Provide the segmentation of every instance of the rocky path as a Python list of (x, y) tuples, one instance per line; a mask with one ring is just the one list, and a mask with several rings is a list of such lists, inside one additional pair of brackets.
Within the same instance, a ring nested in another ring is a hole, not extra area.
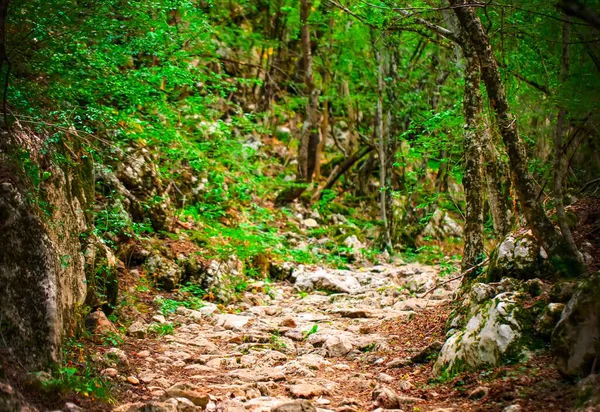
[[(261, 282), (252, 283), (239, 304), (225, 308), (231, 313), (225, 313), (209, 302), (198, 311), (179, 307), (175, 313), (166, 317), (158, 313), (152, 317), (154, 324), (175, 324), (174, 333), (158, 338), (129, 338), (121, 348), (107, 351), (116, 362), (102, 373), (123, 384), (120, 398), (128, 402), (116, 406), (115, 411), (189, 411), (200, 410), (223, 411), (354, 411), (372, 410), (378, 408), (413, 410), (423, 399), (402, 394), (414, 384), (387, 372), (405, 366), (409, 361), (390, 350), (395, 342), (409, 338), (390, 331), (389, 325), (404, 323), (421, 313), (449, 302), (457, 282), (446, 283), (425, 298), (417, 297), (440, 281), (437, 268), (415, 264), (403, 265), (382, 265), (348, 271), (300, 267), (295, 269), (289, 282), (268, 285)], [(414, 347), (416, 357), (423, 348)]]

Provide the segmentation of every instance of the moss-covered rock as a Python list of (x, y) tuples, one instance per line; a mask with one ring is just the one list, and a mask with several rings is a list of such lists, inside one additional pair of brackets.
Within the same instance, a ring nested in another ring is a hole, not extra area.
[(175, 289), (180, 283), (184, 274), (184, 270), (174, 262), (166, 258), (160, 254), (156, 253), (149, 257), (144, 266), (144, 268), (158, 286), (168, 291)]
[[(582, 282), (562, 313), (561, 319), (552, 334), (552, 350), (560, 372), (568, 376), (586, 376), (600, 370), (600, 327), (600, 272), (597, 272)], [(592, 370), (595, 364), (596, 370)]]
[(495, 282), (507, 277), (526, 280), (536, 278), (549, 278), (553, 272), (546, 253), (534, 237), (531, 231), (520, 233), (509, 234), (490, 255), (490, 263), (488, 267), (487, 274), (488, 281)]
[(51, 152), (35, 152), (42, 145), (35, 134), (15, 128), (14, 132), (19, 142), (33, 142), (30, 147), (19, 147), (14, 149), (27, 153), (27, 163), (20, 163), (4, 153), (0, 153), (0, 246), (0, 283), (2, 290), (0, 301), (0, 327), (5, 345), (28, 366), (39, 367), (60, 359), (63, 336), (73, 330), (75, 309), (83, 303), (86, 293), (86, 283), (81, 238), (89, 230), (89, 207), (93, 199), (93, 181), (87, 181), (91, 167), (91, 156), (68, 157), (68, 160), (54, 161), (49, 158), (54, 155), (60, 159), (66, 159), (68, 155)]
[[(470, 316), (465, 326), (456, 330), (446, 341), (434, 366), (434, 372), (439, 375), (445, 374), (453, 374), (468, 370), (475, 370), (488, 367), (494, 367), (504, 363), (526, 358), (531, 344), (527, 331), (533, 327), (531, 318), (523, 307), (522, 302), (525, 298), (524, 294), (513, 292), (504, 292), (489, 300), (484, 300), (481, 304), (473, 296), (470, 300), (467, 312)], [(484, 296), (488, 293), (481, 294), (476, 294)]]

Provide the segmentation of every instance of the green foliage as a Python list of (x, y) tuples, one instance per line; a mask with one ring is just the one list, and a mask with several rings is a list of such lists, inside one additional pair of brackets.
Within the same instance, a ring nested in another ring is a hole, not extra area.
[(69, 340), (64, 347), (64, 363), (55, 367), (52, 371), (52, 378), (46, 379), (40, 374), (40, 380), (43, 390), (49, 393), (61, 393), (68, 394), (73, 393), (94, 399), (109, 402), (113, 400), (111, 393), (112, 388), (110, 382), (104, 379), (95, 367), (93, 362), (84, 356), (84, 344)]
[(159, 336), (171, 335), (174, 331), (174, 326), (172, 323), (168, 322), (167, 323), (159, 324), (152, 325), (152, 327), (148, 329), (150, 332), (155, 334)]
[(318, 331), (318, 324), (314, 324), (311, 328), (311, 329), (303, 331), (302, 334), (305, 340), (310, 336), (317, 333)]

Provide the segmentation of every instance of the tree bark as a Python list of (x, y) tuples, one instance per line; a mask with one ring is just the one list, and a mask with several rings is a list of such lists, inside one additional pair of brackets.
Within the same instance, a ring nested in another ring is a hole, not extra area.
[(301, 0), (300, 5), (301, 29), (301, 44), (304, 69), (304, 83), (308, 100), (306, 108), (306, 117), (302, 125), (300, 133), (298, 152), (298, 163), (296, 181), (295, 186), (285, 190), (279, 194), (276, 200), (276, 204), (282, 204), (291, 202), (300, 197), (307, 187), (312, 181), (314, 172), (316, 167), (318, 148), (320, 142), (318, 105), (319, 91), (315, 86), (313, 74), (313, 67), (311, 47), (310, 32), (308, 21), (310, 10), (310, 3), (306, 0)]
[(329, 101), (328, 92), (331, 80), (330, 72), (331, 66), (331, 61), (330, 56), (333, 50), (333, 32), (335, 20), (332, 14), (329, 20), (329, 39), (327, 52), (325, 52), (324, 61), (322, 88), (326, 97), (323, 103), (321, 122), (321, 139), (317, 148), (315, 174), (315, 179), (319, 179), (321, 176), (321, 163), (326, 142), (329, 126)]
[(487, 34), (473, 8), (466, 5), (465, 0), (450, 0), (455, 12), (468, 39), (480, 59), (482, 77), (492, 106), (496, 116), (497, 124), (508, 154), (511, 172), (516, 192), (526, 219), (535, 236), (547, 252), (556, 268), (564, 274), (582, 274), (583, 268), (579, 260), (570, 254), (568, 246), (562, 236), (555, 228), (546, 215), (543, 206), (538, 200), (532, 177), (529, 172), (525, 147), (519, 135), (516, 123), (516, 118), (510, 109), (496, 60), (494, 56)]
[[(483, 104), (480, 89), (480, 69), (476, 54), (469, 44), (463, 48), (466, 63), (465, 72), (464, 99), (463, 103), (465, 120), (465, 131), (463, 140), (465, 159), (465, 170), (463, 181), (466, 198), (466, 218), (464, 236), (464, 250), (461, 268), (463, 272), (479, 264), (484, 258), (483, 213), (483, 194), (481, 126), (480, 121)], [(477, 275), (476, 271), (472, 271), (473, 276)]]
[[(554, 137), (553, 187), (554, 200), (559, 226), (571, 253), (581, 261), (580, 254), (578, 250), (569, 227), (565, 212), (563, 200), (563, 179), (566, 167), (566, 158), (563, 154), (563, 139), (566, 127), (565, 122), (567, 110), (565, 106), (561, 105), (558, 110), (557, 119)], [(562, 46), (562, 54), (560, 76), (560, 80), (563, 84), (567, 81), (570, 61), (569, 50), (570, 24), (568, 20), (563, 23)]]
[(378, 65), (378, 85), (377, 96), (378, 94), (375, 122), (376, 133), (378, 141), (380, 172), (380, 203), (381, 215), (383, 226), (385, 247), (391, 252), (392, 248), (389, 228), (387, 207), (388, 205), (386, 193), (388, 189), (386, 185), (387, 180), (386, 175), (387, 170), (386, 153), (386, 149), (387, 145), (385, 140), (383, 110), (384, 88), (384, 63), (381, 51), (382, 45), (382, 39), (379, 39), (380, 44), (378, 46), (374, 31), (372, 32), (373, 42), (373, 48), (376, 62)]
[(490, 135), (490, 131), (487, 127), (481, 131), (482, 141), (481, 141), (483, 152), (485, 181), (486, 185), (487, 201), (490, 208), (494, 230), (497, 237), (503, 237), (510, 231), (511, 227), (510, 202), (508, 197), (504, 194), (502, 186), (503, 179), (502, 166), (500, 159)]

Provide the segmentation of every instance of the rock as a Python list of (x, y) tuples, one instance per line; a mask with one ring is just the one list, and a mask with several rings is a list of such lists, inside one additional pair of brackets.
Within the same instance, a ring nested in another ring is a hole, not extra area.
[(118, 333), (117, 329), (101, 310), (96, 311), (92, 312), (86, 317), (85, 321), (86, 329), (92, 333), (97, 334), (103, 335), (114, 334)]
[(419, 398), (400, 396), (395, 393), (394, 391), (389, 388), (385, 387), (378, 387), (373, 391), (372, 396), (373, 403), (375, 407), (380, 407), (384, 409), (401, 409), (405, 405), (410, 405), (424, 401)]
[(413, 389), (415, 388), (414, 384), (407, 380), (406, 380), (403, 379), (398, 382), (398, 386), (401, 390), (406, 391)]
[(140, 409), (140, 412), (177, 412), (178, 410), (176, 404), (165, 402), (158, 402), (154, 401), (146, 404)]
[(293, 271), (292, 278), (295, 278), (295, 287), (301, 291), (322, 290), (326, 291), (351, 294), (356, 293), (361, 289), (361, 285), (351, 272), (347, 271), (337, 271), (334, 273), (328, 270), (320, 269), (314, 272), (306, 272), (303, 268)]
[(139, 320), (137, 320), (128, 327), (127, 331), (127, 335), (133, 337), (140, 339), (144, 339), (146, 337), (147, 333), (148, 327), (143, 321)]
[(153, 321), (159, 324), (163, 324), (167, 323), (167, 322), (166, 318), (162, 315), (158, 314), (160, 315), (154, 315), (152, 318)]
[(87, 289), (85, 301), (85, 305), (92, 308), (101, 308), (104, 313), (108, 316), (112, 313), (117, 305), (119, 281), (117, 277), (118, 265), (116, 257), (99, 236), (92, 233), (86, 238), (87, 245), (83, 253), (85, 257), (86, 279), (86, 285)]
[(136, 402), (134, 403), (130, 403), (124, 404), (114, 408), (112, 412), (141, 412), (144, 406), (144, 403), (140, 402)]
[(223, 314), (221, 315), (217, 315), (217, 325), (229, 330), (239, 331), (243, 330), (244, 326), (246, 326), (251, 319), (250, 317), (231, 314)]
[(328, 394), (327, 390), (321, 386), (312, 384), (303, 383), (301, 384), (292, 385), (289, 389), (291, 395), (295, 398), (303, 398), (310, 399), (308, 398), (319, 397)]
[(133, 385), (138, 385), (140, 383), (139, 379), (133, 376), (128, 376), (126, 381)]
[(510, 405), (503, 409), (502, 412), (521, 412), (523, 409), (520, 405), (516, 404), (512, 405)]
[(74, 403), (68, 402), (64, 404), (63, 411), (66, 412), (85, 412), (85, 409), (84, 409)]
[(593, 374), (579, 381), (577, 385), (577, 394), (576, 398), (578, 401), (578, 406), (577, 411), (596, 412), (600, 410), (600, 375), (596, 374)]
[(317, 412), (317, 410), (311, 402), (307, 400), (297, 400), (297, 401), (285, 403), (272, 408), (270, 412)]
[(536, 331), (538, 334), (544, 337), (550, 337), (556, 325), (560, 319), (563, 311), (566, 305), (562, 303), (551, 303), (543, 310), (542, 314), (538, 318), (535, 325)]
[(171, 291), (178, 286), (184, 274), (184, 270), (172, 261), (157, 253), (148, 258), (144, 265), (145, 268), (149, 277), (155, 279), (160, 287), (167, 291)]
[[(8, 160), (4, 150), (0, 159), (0, 233), (0, 270), (2, 329), (11, 333), (3, 333), (2, 347), (9, 350), (29, 370), (38, 370), (51, 363), (60, 361), (62, 340), (74, 323), (75, 308), (83, 306), (86, 294), (86, 278), (85, 263), (81, 248), (82, 234), (88, 233), (90, 216), (86, 214), (94, 202), (93, 157), (83, 147), (76, 162), (57, 162), (53, 160), (57, 154), (70, 158), (70, 153), (57, 153), (50, 149), (47, 155), (40, 152), (43, 136), (35, 135), (19, 127), (11, 132), (23, 145), (18, 148), (28, 154), (31, 170), (43, 170), (48, 177), (39, 182), (37, 187), (32, 186), (29, 179), (22, 179), (23, 171), (15, 165), (21, 163)], [(43, 196), (44, 203), (32, 203), (34, 194)], [(58, 152), (65, 150), (62, 145), (55, 145)], [(35, 164), (38, 159), (45, 165)]]
[(290, 277), (293, 271), (295, 266), (292, 262), (271, 262), (269, 269), (269, 275), (270, 279), (275, 280), (281, 281), (286, 280)]
[[(558, 323), (552, 334), (551, 346), (553, 354), (559, 370), (563, 374), (569, 376), (586, 376), (600, 370), (600, 364), (597, 360), (600, 356), (600, 272), (596, 272), (583, 281), (576, 292), (566, 306)], [(592, 370), (593, 364), (597, 367), (596, 371)]]
[(362, 257), (362, 250), (365, 249), (365, 245), (358, 239), (356, 235), (352, 235), (345, 238), (343, 242), (344, 246), (346, 246), (347, 250), (342, 252), (342, 255), (347, 257), (352, 259), (349, 261), (358, 260)]
[(101, 371), (101, 375), (109, 378), (113, 378), (117, 376), (118, 374), (118, 370), (113, 368), (108, 368)]
[(312, 369), (316, 369), (316, 370), (320, 369), (324, 366), (328, 366), (332, 363), (326, 360), (322, 356), (314, 354), (306, 354), (299, 357), (298, 361)]
[(111, 348), (106, 352), (105, 357), (118, 367), (120, 369), (125, 370), (129, 369), (129, 362), (128, 358), (126, 354), (123, 350), (116, 348)]
[[(150, 149), (136, 144), (136, 146), (127, 147), (124, 152), (116, 152), (120, 158), (115, 167), (115, 175), (118, 179), (118, 181), (128, 192), (129, 196), (125, 196), (133, 203), (138, 203), (136, 210), (130, 210), (130, 213), (139, 221), (143, 221), (146, 216), (151, 222), (154, 230), (158, 232), (165, 229), (170, 221), (168, 213), (170, 206), (170, 200), (168, 196), (163, 193), (163, 186), (157, 170), (157, 166), (158, 162)], [(139, 206), (141, 202), (145, 203), (148, 207), (144, 209)], [(131, 193), (135, 193), (138, 198), (135, 198)]]
[(340, 309), (332, 311), (332, 313), (337, 314), (343, 317), (354, 319), (361, 318), (369, 318), (373, 316), (372, 312), (371, 311), (366, 309), (361, 309), (354, 308), (350, 309)]
[(192, 384), (188, 382), (184, 381), (183, 381), (176, 383), (165, 390), (167, 394), (172, 397), (185, 397), (184, 394), (187, 391), (192, 391), (196, 390), (196, 387)]
[(540, 277), (547, 277), (553, 272), (548, 261), (548, 257), (546, 253), (541, 247), (531, 232), (530, 230), (524, 233), (512, 234), (508, 235), (492, 253), (490, 257), (490, 263), (488, 267), (487, 276), (489, 281), (494, 282), (499, 281), (503, 278), (508, 277), (525, 280)]
[(380, 382), (387, 384), (390, 384), (395, 381), (395, 379), (394, 377), (384, 373), (380, 373), (377, 378)]
[(286, 379), (285, 375), (281, 370), (273, 368), (261, 368), (263, 369), (253, 370), (241, 369), (232, 371), (228, 374), (231, 376), (247, 382), (254, 382), (277, 381), (282, 381)]
[(477, 369), (485, 367), (493, 367), (509, 360), (521, 359), (527, 355), (527, 341), (521, 332), (534, 326), (522, 323), (529, 318), (520, 301), (520, 294), (508, 292), (501, 294), (472, 310), (474, 314), (468, 321), (465, 327), (448, 338), (442, 348), (434, 367), (434, 373), (439, 375), (443, 372), (448, 372), (452, 374), (468, 369)]
[(398, 368), (406, 366), (411, 364), (413, 362), (409, 359), (403, 358), (396, 358), (387, 363), (386, 366), (388, 368)]
[(181, 397), (185, 398), (191, 401), (195, 406), (199, 406), (205, 408), (211, 400), (209, 395), (201, 392), (197, 390), (183, 390), (181, 393)]
[(339, 357), (344, 356), (350, 352), (354, 348), (351, 342), (346, 336), (333, 336), (328, 338), (323, 345), (323, 347), (326, 351), (328, 356), (333, 357)]
[(483, 398), (487, 396), (489, 392), (489, 388), (482, 386), (478, 386), (473, 390), (469, 393), (468, 398), (470, 399), (474, 399), (474, 400)]
[(482, 283), (474, 283), (471, 288), (470, 293), (469, 291), (471, 301), (478, 304), (482, 303), (487, 300), (494, 296), (495, 291), (493, 287), (490, 285)]
[(295, 328), (297, 325), (296, 321), (291, 317), (286, 317), (288, 318), (283, 319), (280, 324), (281, 326), (286, 327)]
[(535, 278), (536, 279), (530, 279), (524, 282), (523, 285), (523, 289), (533, 297), (536, 297), (541, 295), (543, 291), (545, 286), (543, 282), (539, 279)]
[(302, 224), (307, 228), (311, 229), (312, 228), (318, 228), (319, 226), (319, 225), (316, 220), (312, 218), (308, 218), (308, 219), (303, 220)]

